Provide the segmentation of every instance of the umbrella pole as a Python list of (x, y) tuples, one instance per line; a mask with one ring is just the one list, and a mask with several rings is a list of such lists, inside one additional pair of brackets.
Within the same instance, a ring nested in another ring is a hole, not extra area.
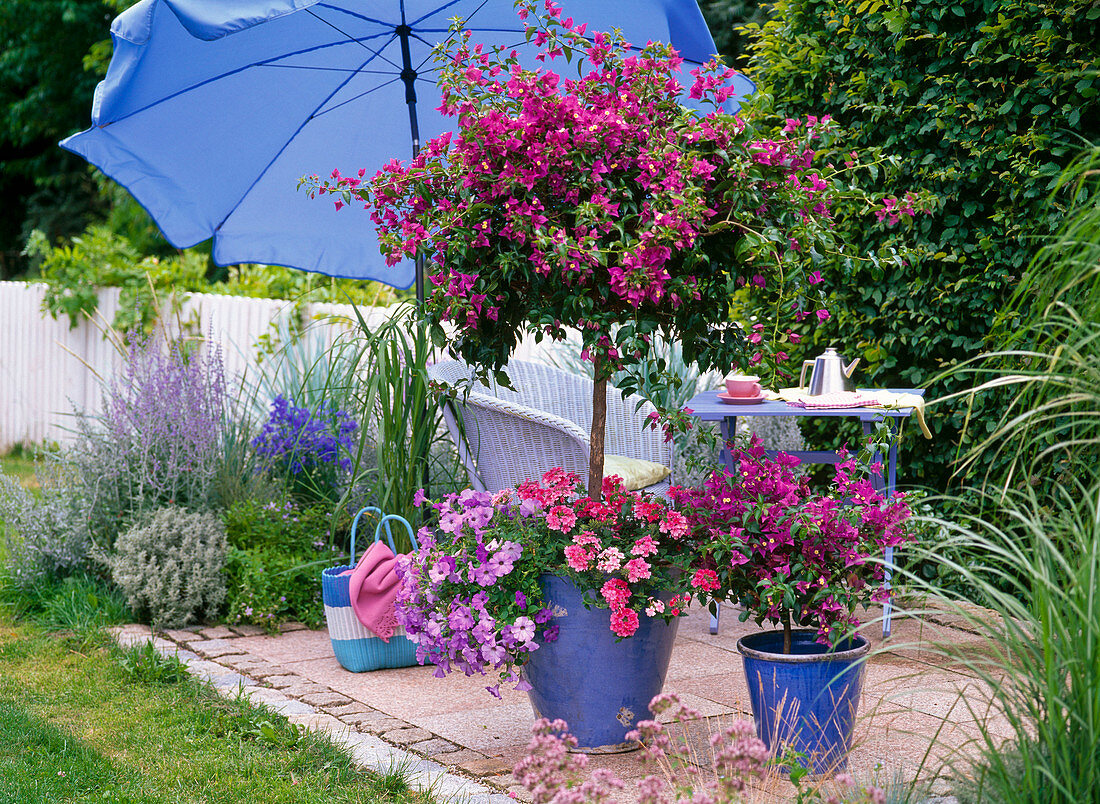
[[(410, 38), (413, 29), (402, 18), (402, 24), (396, 27), (395, 32), (399, 38), (402, 61), (401, 79), (405, 86), (405, 98), (408, 110), (414, 160), (420, 151), (420, 136), (416, 104), (417, 100), (415, 86), (417, 74), (411, 63)], [(425, 301), (424, 272), (425, 267), (423, 255), (418, 253), (416, 260), (415, 277), (416, 298), (419, 306)]]
[[(418, 74), (412, 66), (409, 42), (412, 30), (403, 17), (402, 22), (395, 31), (399, 38), (402, 58), (401, 78), (405, 86), (405, 96), (409, 117), (413, 159), (420, 153), (420, 137), (416, 103), (415, 81)], [(422, 252), (417, 254), (415, 262), (415, 289), (418, 313), (425, 300), (425, 287), (424, 283), (425, 259)], [(420, 466), (422, 486), (426, 495), (430, 496), (429, 479), (429, 463), (427, 451), (427, 442), (423, 442), (425, 454), (415, 456), (415, 463)], [(420, 413), (420, 426), (427, 426), (430, 420), (427, 397)], [(423, 326), (422, 321), (418, 321), (418, 326)]]

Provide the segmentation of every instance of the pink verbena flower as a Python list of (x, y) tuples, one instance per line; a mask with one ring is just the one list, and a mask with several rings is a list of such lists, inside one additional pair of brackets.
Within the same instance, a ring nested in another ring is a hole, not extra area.
[(546, 513), (546, 522), (549, 528), (566, 533), (576, 524), (576, 515), (572, 508), (565, 506), (554, 506)]
[(569, 545), (564, 548), (564, 551), (569, 567), (575, 571), (579, 572), (583, 572), (589, 569), (591, 565), (591, 554), (583, 547), (576, 545)]
[(618, 548), (612, 547), (607, 547), (598, 554), (596, 568), (601, 572), (610, 573), (619, 570), (623, 565), (623, 554)]
[(637, 612), (629, 608), (622, 608), (613, 610), (610, 618), (611, 630), (617, 635), (625, 638), (633, 635), (637, 631), (639, 624), (639, 618)]
[(618, 578), (614, 578), (605, 582), (601, 589), (601, 595), (613, 610), (622, 608), (626, 606), (630, 597), (630, 591), (625, 581)]
[(694, 588), (707, 592), (717, 590), (720, 586), (717, 573), (711, 569), (697, 569), (691, 581), (691, 583)]
[(635, 558), (626, 562), (623, 568), (627, 574), (627, 579), (629, 583), (635, 583), (638, 581), (650, 578), (652, 574), (650, 565), (643, 558)]

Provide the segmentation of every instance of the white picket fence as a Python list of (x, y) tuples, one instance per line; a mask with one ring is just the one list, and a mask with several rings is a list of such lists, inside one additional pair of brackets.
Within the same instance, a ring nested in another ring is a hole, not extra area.
[[(122, 357), (104, 333), (105, 322), (112, 321), (119, 306), (119, 290), (104, 289), (99, 292), (97, 321), (85, 321), (72, 328), (67, 315), (54, 319), (41, 309), (46, 288), (44, 284), (0, 281), (0, 453), (16, 444), (65, 443), (72, 438), (73, 411), (98, 412), (101, 403), (99, 378), (109, 378), (121, 368)], [(205, 294), (189, 294), (174, 321), (192, 321), (209, 342), (220, 345), (228, 376), (239, 377), (254, 366), (259, 337), (270, 332), (280, 317), (297, 315), (292, 302)], [(321, 328), (330, 340), (342, 329), (356, 326), (355, 310), (348, 304), (307, 304), (300, 314), (313, 328)], [(514, 356), (519, 359), (547, 360), (547, 346), (524, 341)], [(369, 326), (391, 314), (388, 308), (359, 308)]]

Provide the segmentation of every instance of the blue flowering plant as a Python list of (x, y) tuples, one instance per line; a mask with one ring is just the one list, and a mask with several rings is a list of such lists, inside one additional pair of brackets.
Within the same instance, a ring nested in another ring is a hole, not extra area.
[[(601, 501), (585, 494), (576, 475), (554, 468), (542, 478), (496, 494), (467, 490), (449, 496), (435, 506), (439, 521), (436, 529), (423, 528), (418, 535), (419, 551), (399, 559), (397, 571), (403, 582), (396, 604), (398, 618), (417, 647), (418, 661), (435, 663), (439, 678), (458, 669), (468, 675), (495, 673), (520, 690), (530, 689), (520, 670), (530, 654), (559, 635), (543, 597), (538, 578), (546, 572), (564, 576), (584, 590), (588, 606), (608, 610), (608, 628), (621, 639), (633, 636), (643, 616), (670, 618), (680, 615), (695, 588), (709, 579), (691, 571), (696, 552), (688, 537), (688, 521), (661, 500), (625, 490), (617, 476), (605, 477)], [(499, 683), (487, 688), (499, 697)]]
[(356, 445), (358, 425), (346, 412), (329, 405), (320, 405), (314, 409), (296, 406), (280, 394), (273, 400), (269, 417), (261, 432), (252, 442), (264, 469), (285, 479), (292, 494), (306, 501), (334, 500), (341, 482), (352, 469), (352, 455)]

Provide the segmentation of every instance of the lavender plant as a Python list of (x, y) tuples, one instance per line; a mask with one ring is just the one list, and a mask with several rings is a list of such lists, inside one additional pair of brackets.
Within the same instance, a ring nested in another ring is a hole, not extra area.
[(320, 501), (337, 499), (340, 485), (352, 468), (351, 455), (357, 444), (357, 425), (346, 412), (329, 405), (321, 405), (313, 409), (295, 406), (280, 394), (273, 400), (269, 417), (260, 434), (254, 439), (253, 444), (265, 467), (269, 472), (285, 478), (290, 492), (303, 500)]
[(71, 491), (84, 500), (91, 539), (97, 547), (109, 554), (119, 534), (139, 515), (169, 504), (199, 511), (214, 506), (214, 487), (220, 459), (221, 433), (226, 405), (226, 389), (222, 357), (219, 349), (185, 351), (178, 342), (166, 347), (153, 338), (129, 343), (123, 371), (104, 383), (102, 414), (77, 413), (77, 441), (62, 459), (71, 467), (75, 486)]

